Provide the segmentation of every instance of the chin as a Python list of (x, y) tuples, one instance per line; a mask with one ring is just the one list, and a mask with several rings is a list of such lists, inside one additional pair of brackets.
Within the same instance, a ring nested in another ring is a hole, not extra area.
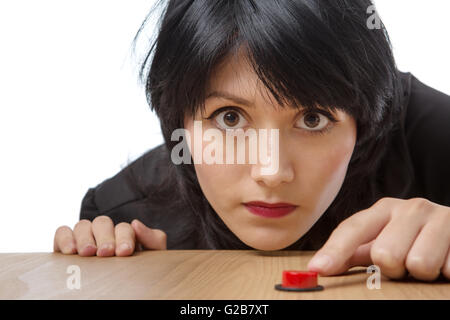
[(291, 242), (285, 240), (283, 241), (255, 241), (257, 240), (249, 241), (245, 241), (245, 239), (240, 239), (249, 246), (256, 250), (267, 251), (274, 251), (281, 250), (287, 247), (294, 242), (295, 242), (295, 240)]

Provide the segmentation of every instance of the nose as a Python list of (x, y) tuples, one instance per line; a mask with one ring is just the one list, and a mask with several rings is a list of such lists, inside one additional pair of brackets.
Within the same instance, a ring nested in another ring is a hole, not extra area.
[[(272, 188), (284, 183), (289, 183), (293, 181), (295, 174), (293, 165), (288, 146), (281, 143), (281, 139), (276, 139), (275, 140), (268, 138), (268, 147), (262, 153), (266, 155), (267, 159), (261, 159), (261, 150), (258, 150), (259, 157), (257, 163), (251, 165), (251, 176), (254, 181), (265, 184), (268, 187)], [(258, 147), (262, 146), (260, 141)], [(272, 170), (268, 170), (269, 166)]]

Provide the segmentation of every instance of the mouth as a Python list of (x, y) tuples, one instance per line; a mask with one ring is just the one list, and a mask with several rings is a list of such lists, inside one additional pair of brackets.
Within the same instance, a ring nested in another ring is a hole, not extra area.
[(280, 202), (276, 203), (269, 203), (258, 201), (253, 201), (251, 202), (243, 203), (247, 210), (253, 214), (269, 218), (279, 218), (287, 215), (296, 209), (298, 205), (294, 205), (289, 203)]

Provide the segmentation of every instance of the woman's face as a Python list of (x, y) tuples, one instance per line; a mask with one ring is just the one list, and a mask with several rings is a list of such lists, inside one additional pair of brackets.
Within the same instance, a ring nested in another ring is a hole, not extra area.
[[(285, 248), (303, 236), (329, 207), (341, 188), (356, 141), (356, 123), (352, 117), (341, 111), (333, 114), (338, 122), (334, 123), (322, 113), (306, 113), (289, 107), (281, 108), (267, 89), (262, 84), (244, 59), (236, 58), (225, 62), (214, 73), (211, 79), (209, 90), (211, 96), (205, 102), (205, 114), (199, 110), (194, 119), (189, 117), (185, 119), (185, 128), (191, 135), (190, 151), (194, 159), (194, 120), (201, 121), (203, 131), (212, 128), (219, 130), (223, 138), (223, 164), (194, 163), (196, 172), (202, 191), (213, 208), (231, 231), (242, 241), (249, 246), (260, 250), (277, 250)], [(237, 163), (236, 157), (233, 164), (226, 164), (226, 129), (235, 130), (239, 128), (245, 131), (251, 128), (255, 130), (267, 129), (270, 137), (270, 129), (278, 129), (278, 154), (274, 154), (268, 138), (267, 149), (272, 161), (276, 155), (278, 159), (278, 169), (272, 174), (264, 174), (262, 168), (267, 167), (267, 163), (251, 163), (248, 158), (249, 146), (248, 137), (244, 146), (235, 140), (235, 154), (238, 147), (243, 147), (246, 152), (245, 164)], [(253, 213), (251, 207), (261, 213), (275, 214), (283, 211), (246, 206), (245, 202), (260, 201), (272, 204), (281, 202), (295, 205), (289, 214), (276, 217), (257, 214)], [(241, 101), (220, 96), (219, 92), (239, 97)], [(203, 141), (200, 150), (204, 150), (212, 142)], [(232, 107), (232, 109), (220, 110), (225, 107)], [(215, 113), (211, 119), (205, 119)]]

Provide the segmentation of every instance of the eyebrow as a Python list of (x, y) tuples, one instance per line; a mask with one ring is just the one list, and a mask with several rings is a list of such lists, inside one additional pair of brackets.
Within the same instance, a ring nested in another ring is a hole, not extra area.
[(207, 95), (206, 99), (215, 98), (222, 98), (233, 101), (234, 102), (238, 104), (245, 105), (252, 107), (254, 106), (253, 103), (243, 98), (232, 94), (227, 92), (219, 91), (214, 91)]
[[(224, 91), (213, 91), (207, 95), (206, 100), (210, 99), (211, 98), (222, 98), (235, 102), (235, 103), (248, 106), (252, 108), (254, 107), (254, 104), (246, 99)], [(328, 110), (320, 107), (313, 107), (311, 108), (301, 108), (303, 109), (307, 109), (310, 111), (315, 111), (322, 110), (326, 111)]]

